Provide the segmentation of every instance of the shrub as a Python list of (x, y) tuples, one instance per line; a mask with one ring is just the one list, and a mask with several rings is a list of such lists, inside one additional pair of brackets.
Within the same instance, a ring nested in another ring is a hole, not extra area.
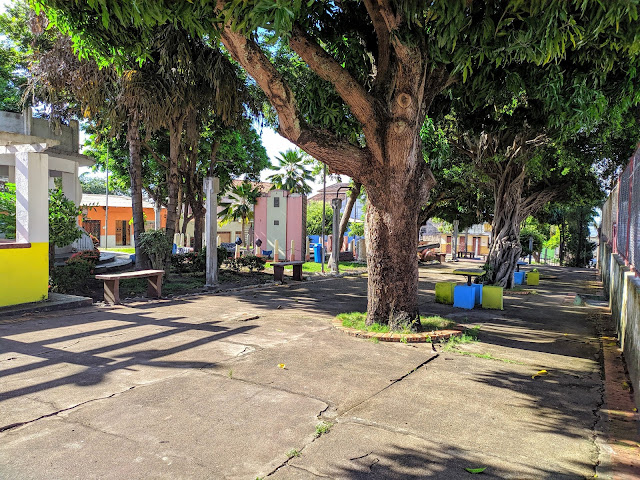
[(94, 249), (98, 249), (100, 242), (100, 241), (97, 237), (90, 233), (89, 232), (89, 236), (94, 245)]
[(192, 254), (186, 253), (184, 254), (173, 254), (171, 257), (171, 265), (174, 270), (180, 274), (192, 270), (192, 266), (191, 259), (188, 257)]
[(227, 259), (227, 263), (231, 269), (237, 272), (244, 267), (248, 268), (251, 273), (255, 270), (260, 271), (264, 270), (266, 261), (262, 258), (254, 255), (248, 255), (243, 257)]
[(91, 263), (94, 267), (98, 262), (100, 257), (100, 253), (98, 249), (92, 250), (86, 250), (75, 253), (67, 260), (67, 263), (74, 262), (79, 260), (83, 260)]
[(171, 253), (172, 244), (171, 242), (163, 230), (150, 230), (140, 234), (139, 239), (141, 251), (149, 256), (151, 263), (153, 269), (164, 269), (165, 265), (165, 261)]
[(95, 264), (80, 258), (72, 260), (70, 259), (64, 266), (54, 266), (52, 270), (50, 279), (51, 291), (59, 293), (79, 293), (86, 290), (87, 281), (91, 275)]
[[(206, 247), (203, 247), (200, 252), (191, 252), (183, 254), (174, 254), (171, 258), (171, 264), (177, 273), (191, 272), (198, 273), (206, 273)], [(227, 258), (227, 253), (226, 249), (222, 247), (218, 247), (217, 250), (218, 270)]]
[(249, 256), (242, 257), (243, 265), (247, 267), (251, 273), (255, 270), (260, 271), (265, 270), (265, 265), (266, 261), (262, 258), (254, 255), (247, 255)]

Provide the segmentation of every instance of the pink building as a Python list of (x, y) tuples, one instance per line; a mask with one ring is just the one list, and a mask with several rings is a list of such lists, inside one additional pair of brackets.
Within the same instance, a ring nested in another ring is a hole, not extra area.
[(259, 198), (254, 211), (254, 238), (256, 242), (259, 238), (262, 243), (261, 249), (265, 251), (272, 251), (275, 256), (275, 244), (278, 240), (278, 257), (280, 261), (291, 259), (291, 243), (294, 242), (294, 254), (295, 260), (305, 260), (307, 252), (306, 219), (306, 209), (307, 197), (301, 194), (293, 194), (283, 190), (271, 190), (266, 192)]

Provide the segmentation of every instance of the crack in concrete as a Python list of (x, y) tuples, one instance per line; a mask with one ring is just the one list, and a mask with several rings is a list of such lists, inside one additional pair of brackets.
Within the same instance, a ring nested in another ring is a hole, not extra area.
[(21, 422), (18, 422), (0, 427), (0, 433), (7, 431), (12, 430), (25, 425), (30, 424), (42, 419), (58, 415), (58, 414), (75, 409), (86, 404), (101, 400), (112, 398), (116, 396), (136, 388), (136, 386), (132, 386), (127, 389), (119, 392), (116, 392), (107, 396), (87, 400), (78, 404), (43, 415), (34, 419)]
[(403, 380), (415, 372), (422, 367), (439, 357), (438, 352), (408, 372), (400, 377), (394, 380), (392, 380), (390, 384), (354, 405), (344, 411), (340, 416), (346, 415), (347, 413), (380, 394)]

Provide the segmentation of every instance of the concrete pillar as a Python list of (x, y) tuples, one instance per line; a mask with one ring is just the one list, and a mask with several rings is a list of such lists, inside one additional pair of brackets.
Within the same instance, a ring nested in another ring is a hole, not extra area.
[(36, 153), (15, 153), (15, 162), (16, 204), (16, 241), (20, 242), (41, 243), (49, 243), (48, 209), (48, 155)]
[[(204, 193), (206, 198), (205, 203), (206, 212), (205, 221), (205, 241), (207, 246), (206, 253), (206, 281), (205, 285), (209, 287), (215, 286), (218, 282), (217, 245), (221, 242), (217, 233), (217, 215), (219, 184), (218, 178), (214, 177), (206, 177), (204, 180)], [(217, 237), (217, 243), (213, 242)]]
[(154, 206), (154, 229), (158, 231), (161, 227), (161, 212), (160, 205), (157, 201)]
[(273, 251), (274, 258), (274, 262), (278, 262), (279, 260), (279, 241), (277, 238), (274, 243), (274, 253)]
[(358, 241), (358, 261), (365, 262), (366, 262), (366, 244), (365, 239), (361, 239), (359, 240)]

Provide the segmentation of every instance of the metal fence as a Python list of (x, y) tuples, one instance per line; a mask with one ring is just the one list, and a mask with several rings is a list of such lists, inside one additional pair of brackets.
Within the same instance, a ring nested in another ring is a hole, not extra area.
[(622, 256), (627, 264), (633, 268), (638, 275), (638, 266), (640, 266), (640, 148), (638, 148), (619, 178), (615, 187), (602, 207), (601, 240), (609, 244), (613, 252)]

